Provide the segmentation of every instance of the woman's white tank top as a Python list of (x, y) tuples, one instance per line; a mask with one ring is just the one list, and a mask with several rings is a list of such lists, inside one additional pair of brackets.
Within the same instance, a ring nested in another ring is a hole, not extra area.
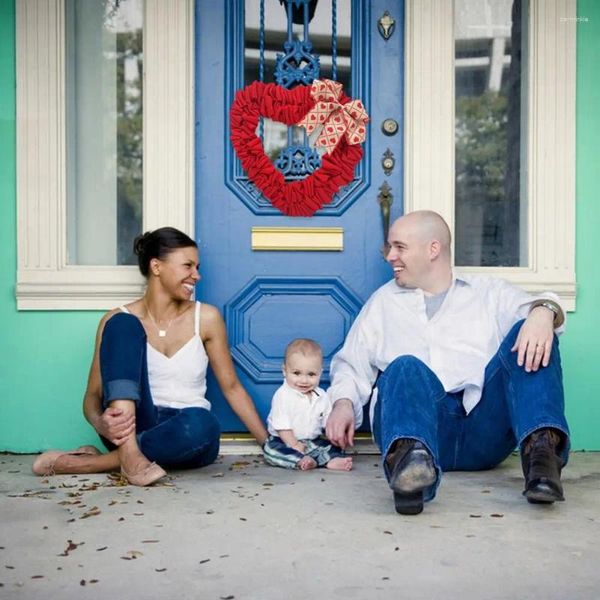
[[(172, 356), (168, 357), (154, 348), (151, 344), (147, 342), (147, 364), (150, 388), (154, 405), (175, 408), (201, 407), (210, 410), (211, 404), (206, 398), (206, 373), (208, 365), (208, 358), (200, 336), (200, 320), (201, 302), (195, 302), (194, 333), (193, 337)], [(119, 308), (124, 312), (129, 313), (125, 306)]]

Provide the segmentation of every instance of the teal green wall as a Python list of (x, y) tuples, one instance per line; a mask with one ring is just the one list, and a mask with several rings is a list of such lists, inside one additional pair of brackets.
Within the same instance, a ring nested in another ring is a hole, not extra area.
[(17, 312), (15, 297), (16, 265), (15, 90), (15, 17), (14, 0), (0, 0), (0, 238), (2, 245), (0, 256), (0, 449), (21, 452), (35, 451), (55, 446), (67, 446), (94, 439), (93, 431), (83, 419), (80, 406), (85, 385), (96, 327), (101, 313), (85, 312)]
[[(17, 312), (15, 298), (16, 258), (15, 104), (14, 0), (0, 0), (0, 236), (3, 248), (0, 261), (0, 450), (30, 452), (51, 447), (66, 447), (92, 441), (96, 438), (81, 414), (81, 401), (85, 386), (95, 331), (101, 313), (89, 311)], [(598, 65), (600, 53), (600, 3), (596, 0), (580, 0), (578, 4), (579, 15), (589, 20), (578, 23), (577, 118), (577, 272), (578, 286), (577, 311), (569, 317), (568, 334), (561, 339), (568, 415), (572, 431), (573, 447), (577, 449), (600, 450), (600, 345), (597, 338), (600, 331), (600, 269), (595, 252), (597, 239), (600, 234), (600, 181), (598, 177), (598, 157), (600, 153), (600, 79)]]
[(576, 174), (577, 204), (577, 238), (576, 269), (578, 286), (577, 311), (569, 317), (568, 332), (561, 342), (565, 380), (567, 412), (573, 435), (574, 448), (600, 450), (600, 309), (600, 265), (597, 254), (597, 241), (600, 235), (600, 180), (598, 176), (600, 163), (600, 69), (599, 65), (600, 47), (600, 2), (596, 0), (578, 0), (578, 16), (583, 19), (577, 26), (578, 37), (577, 58), (577, 170)]

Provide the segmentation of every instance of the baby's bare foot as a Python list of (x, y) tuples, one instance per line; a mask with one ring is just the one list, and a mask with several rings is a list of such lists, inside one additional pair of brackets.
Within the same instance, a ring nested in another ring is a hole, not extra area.
[(298, 468), (301, 470), (308, 470), (313, 469), (317, 467), (317, 463), (316, 462), (312, 457), (308, 456), (304, 456), (298, 463)]
[(352, 457), (337, 457), (332, 459), (327, 463), (326, 467), (327, 469), (336, 470), (350, 471), (353, 465), (353, 461)]

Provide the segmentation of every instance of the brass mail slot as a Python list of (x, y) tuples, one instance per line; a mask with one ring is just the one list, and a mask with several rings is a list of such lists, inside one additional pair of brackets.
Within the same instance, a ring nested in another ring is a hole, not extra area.
[(294, 227), (252, 227), (252, 250), (259, 251), (343, 251), (344, 231), (342, 227), (328, 227), (322, 228), (310, 227), (306, 228)]

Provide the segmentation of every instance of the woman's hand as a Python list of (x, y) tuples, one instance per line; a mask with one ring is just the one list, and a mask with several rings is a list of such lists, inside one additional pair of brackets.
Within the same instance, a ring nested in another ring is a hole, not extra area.
[(117, 446), (122, 445), (131, 435), (135, 433), (135, 411), (127, 412), (120, 408), (109, 407), (97, 417), (94, 423), (94, 427), (100, 436), (101, 435)]

